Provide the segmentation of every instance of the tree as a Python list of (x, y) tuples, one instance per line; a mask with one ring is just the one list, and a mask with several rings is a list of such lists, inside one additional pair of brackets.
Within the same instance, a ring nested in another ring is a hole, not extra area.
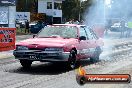
[[(62, 4), (63, 17), (67, 19), (67, 20), (70, 19), (74, 19), (79, 20), (79, 13), (81, 13), (81, 16), (82, 16), (85, 11), (91, 4), (91, 1), (93, 0), (87, 0), (81, 3), (81, 6), (80, 4), (80, 0), (65, 0)], [(82, 18), (83, 17), (81, 17), (81, 18)]]
[(30, 0), (30, 1), (32, 4), (32, 9), (31, 7), (32, 12), (33, 12), (37, 13), (38, 11), (38, 0)]
[(16, 11), (20, 12), (24, 11), (24, 9), (25, 5), (24, 7), (25, 0), (17, 0), (16, 7)]
[(17, 0), (16, 9), (18, 12), (27, 12), (25, 11), (30, 12), (36, 12), (37, 14), (38, 8), (38, 0)]

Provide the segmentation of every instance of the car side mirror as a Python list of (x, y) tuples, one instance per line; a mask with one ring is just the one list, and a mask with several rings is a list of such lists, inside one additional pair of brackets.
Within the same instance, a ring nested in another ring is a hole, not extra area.
[(33, 37), (34, 38), (38, 35), (34, 34)]
[(86, 37), (85, 36), (81, 36), (80, 35), (79, 40), (86, 40)]

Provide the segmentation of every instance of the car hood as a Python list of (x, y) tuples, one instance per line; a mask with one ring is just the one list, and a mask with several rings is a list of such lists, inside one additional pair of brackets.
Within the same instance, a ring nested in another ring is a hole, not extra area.
[(32, 39), (27, 39), (20, 42), (15, 45), (19, 45), (28, 46), (36, 45), (44, 47), (62, 47), (67, 44), (76, 43), (74, 42), (78, 40), (77, 39), (71, 38), (67, 39), (61, 38), (30, 38)]

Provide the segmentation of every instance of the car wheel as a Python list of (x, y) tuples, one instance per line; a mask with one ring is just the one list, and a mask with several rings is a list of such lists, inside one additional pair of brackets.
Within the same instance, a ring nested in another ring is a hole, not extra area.
[(75, 69), (77, 65), (76, 56), (76, 54), (74, 50), (73, 49), (70, 53), (68, 61), (68, 67), (71, 69)]
[(26, 60), (20, 60), (20, 62), (24, 69), (25, 68), (30, 68), (31, 67), (32, 61)]
[(97, 47), (94, 52), (93, 57), (90, 58), (90, 62), (94, 63), (99, 61), (99, 57), (101, 53), (101, 48), (99, 47)]

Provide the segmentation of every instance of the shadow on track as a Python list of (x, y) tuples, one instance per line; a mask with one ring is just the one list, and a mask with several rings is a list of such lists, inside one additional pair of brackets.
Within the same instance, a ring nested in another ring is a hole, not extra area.
[[(17, 68), (19, 69), (13, 69), (6, 72), (14, 73), (23, 74), (40, 75), (56, 75), (64, 73), (71, 71), (69, 68), (67, 68), (65, 64), (59, 63), (53, 63), (55, 64), (51, 63), (40, 63), (38, 64), (34, 64), (30, 67), (32, 68), (26, 69), (25, 69), (21, 66)], [(92, 63), (88, 60), (84, 61), (80, 61), (80, 65), (82, 66), (86, 66), (92, 64), (94, 63)]]

